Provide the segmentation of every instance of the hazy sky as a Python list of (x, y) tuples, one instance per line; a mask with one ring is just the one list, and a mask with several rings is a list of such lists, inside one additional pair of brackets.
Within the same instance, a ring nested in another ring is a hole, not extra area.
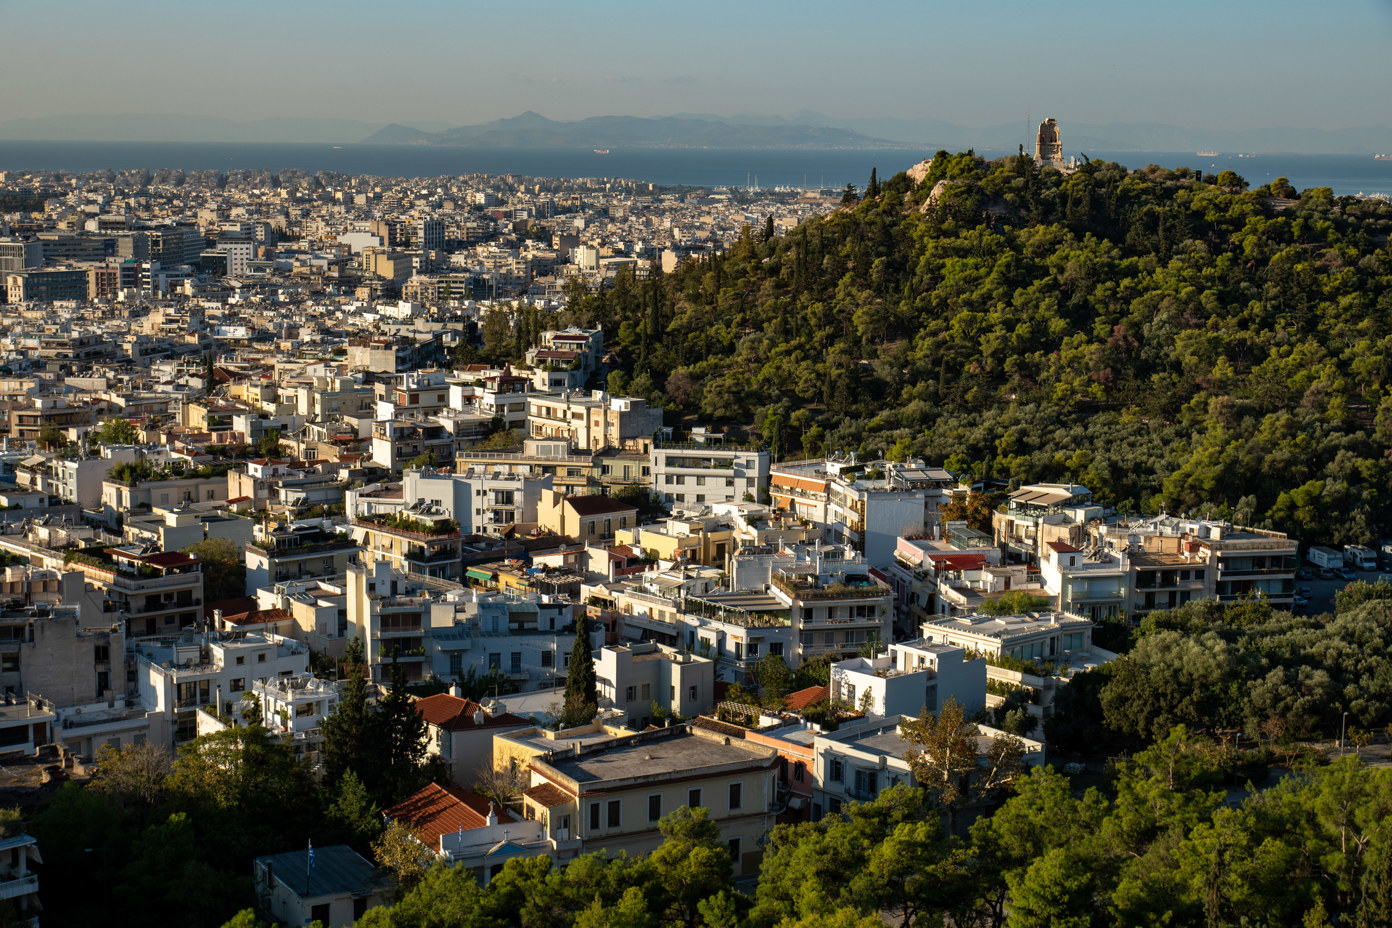
[(1392, 0), (1170, 0), (1158, 4), (1118, 0), (915, 0), (777, 0), (534, 2), (306, 0), (130, 0), (0, 0), (5, 49), (0, 65), (0, 119), (60, 113), (196, 113), (241, 119), (288, 115), (468, 124), (533, 110), (557, 120), (611, 114), (790, 113), (804, 107), (834, 115), (927, 116), (975, 126), (1054, 115), (1072, 122), (1161, 122), (1209, 128), (1280, 126), (1327, 128), (1392, 123)]

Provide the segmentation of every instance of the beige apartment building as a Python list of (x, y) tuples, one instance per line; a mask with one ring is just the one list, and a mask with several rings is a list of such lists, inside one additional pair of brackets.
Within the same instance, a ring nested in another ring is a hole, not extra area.
[(643, 452), (650, 451), (653, 435), (662, 425), (662, 410), (649, 407), (644, 399), (611, 397), (605, 391), (597, 390), (590, 393), (528, 394), (528, 436), (537, 439), (558, 438), (567, 440), (577, 449), (598, 450), (608, 448), (618, 448)]
[(778, 813), (776, 779), (780, 759), (777, 750), (690, 723), (576, 746), (571, 752), (531, 758), (527, 768), (530, 786), (524, 791), (524, 816), (542, 823), (562, 859), (596, 851), (641, 855), (655, 850), (664, 840), (658, 828), (662, 817), (681, 807), (707, 808), (741, 876), (757, 873), (765, 840)]

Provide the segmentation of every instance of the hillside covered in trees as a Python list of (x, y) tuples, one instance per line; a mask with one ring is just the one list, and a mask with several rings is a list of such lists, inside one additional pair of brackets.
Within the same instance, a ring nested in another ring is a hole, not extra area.
[(568, 321), (605, 327), (621, 348), (608, 386), (667, 404), (671, 415), (759, 430), (777, 455), (787, 457), (840, 449), (895, 456), (918, 455), (959, 472), (1023, 481), (1076, 480), (1122, 510), (1201, 513), (1289, 531), (1306, 541), (1367, 542), (1392, 525), (1387, 449), (1392, 438), (1392, 205), (1331, 195), (1326, 187), (1296, 193), (1282, 178), (1255, 190), (1230, 171), (1216, 177), (1152, 167), (1132, 173), (1119, 164), (1090, 162), (1068, 176), (1019, 156), (988, 163), (972, 154), (937, 153), (922, 184), (901, 173), (848, 198), (844, 208), (776, 237), (771, 228), (752, 229), (730, 251), (642, 281), (622, 277), (612, 291), (574, 297)]

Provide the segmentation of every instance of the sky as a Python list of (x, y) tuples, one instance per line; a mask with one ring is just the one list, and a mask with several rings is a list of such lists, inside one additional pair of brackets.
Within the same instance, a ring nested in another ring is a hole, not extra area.
[(1054, 115), (1076, 123), (1153, 122), (1204, 128), (1296, 127), (1325, 129), (1392, 124), (1392, 0), (1168, 0), (1164, 3), (1016, 0), (708, 0), (702, 3), (613, 0), (574, 2), (438, 0), (233, 0), (128, 0), (0, 0), (0, 21), (8, 38), (0, 65), (0, 120), (58, 114), (124, 113), (199, 114), (246, 120), (267, 116), (325, 116), (377, 122), (472, 124), (532, 110), (561, 121), (599, 115), (790, 114), (804, 108), (836, 116), (931, 117), (971, 127)]

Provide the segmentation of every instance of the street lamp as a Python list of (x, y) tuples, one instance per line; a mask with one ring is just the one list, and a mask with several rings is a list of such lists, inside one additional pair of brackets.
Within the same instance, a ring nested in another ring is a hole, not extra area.
[(1345, 738), (1346, 724), (1348, 712), (1344, 711), (1342, 714), (1340, 744), (1340, 755), (1343, 756), (1345, 748)]

